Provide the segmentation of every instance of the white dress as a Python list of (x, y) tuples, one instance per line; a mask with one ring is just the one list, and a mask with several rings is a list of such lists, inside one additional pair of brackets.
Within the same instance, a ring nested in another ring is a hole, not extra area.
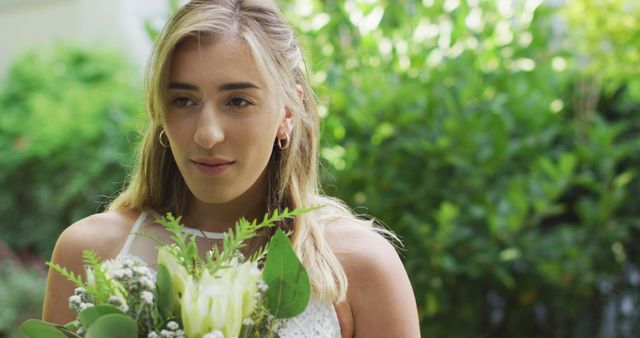
[[(297, 316), (287, 320), (284, 326), (280, 331), (280, 338), (341, 338), (339, 321), (334, 306), (330, 303), (319, 302), (315, 297), (311, 297), (305, 310)], [(166, 242), (170, 242), (168, 233), (159, 225), (153, 222), (159, 215), (152, 211), (147, 212), (143, 211), (135, 222), (129, 235), (118, 256), (132, 256), (141, 260), (151, 267), (155, 268), (157, 255), (156, 244), (148, 238), (134, 234), (141, 231), (149, 233)], [(196, 240), (202, 255), (211, 245), (207, 246), (209, 239), (222, 239), (222, 233), (210, 232), (205, 232), (191, 228), (185, 227), (184, 231), (198, 236)], [(154, 216), (149, 219), (149, 215)]]

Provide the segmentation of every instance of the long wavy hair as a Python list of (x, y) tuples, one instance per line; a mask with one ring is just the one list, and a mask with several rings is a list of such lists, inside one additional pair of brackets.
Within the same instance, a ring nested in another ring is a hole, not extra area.
[[(158, 37), (147, 71), (145, 82), (146, 108), (150, 122), (138, 149), (136, 165), (125, 189), (108, 205), (108, 210), (136, 209), (141, 210), (149, 209), (162, 213), (171, 212), (177, 215), (185, 215), (189, 210), (189, 202), (193, 197), (179, 171), (170, 149), (162, 147), (158, 140), (165, 121), (165, 97), (171, 60), (175, 51), (184, 40), (232, 34), (248, 45), (271, 92), (279, 96), (292, 114), (293, 126), (288, 149), (281, 151), (275, 147), (267, 167), (267, 212), (323, 204), (321, 209), (282, 223), (277, 227), (293, 232), (292, 243), (295, 251), (309, 272), (313, 291), (317, 299), (339, 303), (346, 298), (347, 282), (345, 272), (323, 235), (325, 226), (345, 221), (360, 225), (396, 239), (390, 231), (379, 226), (371, 226), (374, 222), (356, 217), (340, 200), (323, 195), (320, 191), (318, 176), (319, 120), (316, 110), (318, 104), (307, 79), (304, 58), (294, 31), (275, 4), (268, 0), (193, 0), (173, 15)], [(256, 243), (250, 243), (256, 247), (266, 243), (276, 229), (272, 228), (260, 234)], [(297, 94), (297, 85), (304, 91), (304, 98)]]

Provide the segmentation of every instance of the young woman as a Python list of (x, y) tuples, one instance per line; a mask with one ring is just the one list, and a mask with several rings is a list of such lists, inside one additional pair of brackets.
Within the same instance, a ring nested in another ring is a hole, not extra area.
[[(143, 230), (168, 241), (168, 234), (153, 220), (167, 212), (183, 216), (185, 230), (198, 235), (199, 247), (204, 251), (219, 241), (220, 235), (240, 218), (261, 219), (266, 212), (316, 205), (322, 208), (278, 225), (293, 232), (292, 241), (294, 249), (309, 272), (313, 291), (307, 310), (286, 324), (281, 337), (420, 337), (417, 308), (407, 274), (393, 246), (386, 238), (395, 238), (389, 231), (356, 217), (338, 200), (322, 195), (319, 191), (317, 170), (319, 125), (313, 93), (306, 78), (302, 53), (293, 31), (275, 5), (265, 0), (202, 0), (190, 2), (174, 15), (159, 37), (148, 71), (146, 90), (150, 123), (140, 147), (138, 162), (127, 188), (113, 201), (106, 212), (87, 217), (68, 227), (58, 239), (51, 260), (80, 274), (83, 270), (81, 256), (83, 250), (92, 249), (105, 259), (127, 254), (138, 257), (152, 266), (156, 260), (154, 242), (133, 233)], [(47, 284), (43, 320), (64, 324), (75, 318), (67, 306), (74, 287), (56, 272), (50, 272)], [(274, 230), (262, 232), (247, 248), (247, 253), (267, 242)]]

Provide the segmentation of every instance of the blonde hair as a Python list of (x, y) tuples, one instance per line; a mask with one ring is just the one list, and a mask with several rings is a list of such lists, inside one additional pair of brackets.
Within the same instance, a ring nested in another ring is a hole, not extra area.
[[(321, 204), (325, 207), (277, 225), (286, 231), (293, 230), (292, 240), (294, 249), (309, 272), (313, 291), (318, 299), (338, 303), (346, 299), (347, 281), (344, 270), (324, 237), (323, 226), (343, 220), (361, 225), (398, 240), (390, 231), (377, 226), (372, 226), (372, 221), (358, 219), (340, 200), (321, 195), (318, 180), (319, 119), (316, 113), (316, 101), (305, 75), (306, 69), (301, 50), (293, 30), (275, 4), (266, 0), (194, 0), (182, 7), (170, 20), (160, 34), (147, 69), (146, 84), (146, 108), (151, 120), (138, 150), (136, 166), (126, 188), (110, 204), (107, 210), (130, 209), (150, 209), (162, 213), (171, 212), (177, 215), (187, 214), (191, 194), (178, 169), (170, 150), (161, 146), (158, 139), (164, 123), (165, 109), (164, 91), (167, 86), (170, 61), (182, 41), (232, 34), (244, 41), (250, 48), (259, 69), (265, 78), (271, 92), (282, 98), (284, 104), (292, 113), (293, 126), (288, 149), (282, 152), (275, 148), (267, 167), (268, 179), (267, 212)], [(258, 246), (265, 243), (276, 229), (271, 229), (261, 234)], [(297, 85), (302, 87), (304, 99), (297, 94)]]

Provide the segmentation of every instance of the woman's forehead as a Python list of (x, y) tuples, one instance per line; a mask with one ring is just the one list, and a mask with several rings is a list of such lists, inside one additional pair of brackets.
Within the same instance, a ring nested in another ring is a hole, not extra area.
[(231, 81), (235, 82), (240, 81), (256, 83), (260, 88), (267, 88), (264, 79), (256, 63), (250, 47), (245, 41), (238, 37), (225, 35), (214, 38), (188, 38), (177, 45), (171, 61), (169, 77), (171, 81), (182, 81), (197, 82), (203, 85)]

